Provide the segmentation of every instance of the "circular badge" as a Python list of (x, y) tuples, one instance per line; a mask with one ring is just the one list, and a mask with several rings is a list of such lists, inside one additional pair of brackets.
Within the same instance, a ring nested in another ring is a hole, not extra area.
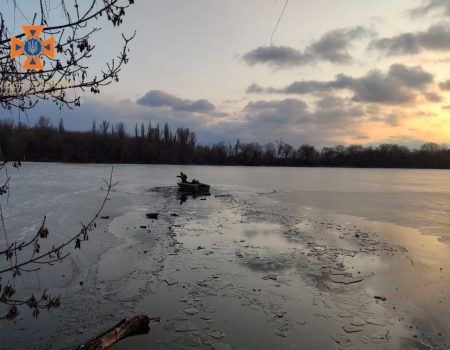
[(39, 39), (31, 38), (25, 42), (24, 49), (26, 55), (31, 56), (37, 56), (41, 54), (42, 49), (42, 45)]

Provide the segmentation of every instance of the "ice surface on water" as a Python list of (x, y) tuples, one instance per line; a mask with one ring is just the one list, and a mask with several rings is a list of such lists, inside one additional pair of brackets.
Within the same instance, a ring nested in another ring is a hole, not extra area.
[[(61, 312), (42, 316), (40, 322), (50, 330), (59, 329), (73, 342), (83, 338), (75, 334), (98, 334), (117, 319), (142, 310), (169, 318), (175, 323), (167, 329), (192, 329), (191, 315), (182, 311), (194, 308), (201, 312), (192, 316), (212, 328), (198, 336), (214, 343), (237, 342), (245, 336), (248, 344), (263, 345), (266, 340), (275, 348), (289, 348), (289, 342), (305, 340), (314, 344), (319, 339), (322, 344), (343, 344), (364, 324), (367, 331), (392, 328), (398, 335), (405, 331), (400, 323), (390, 327), (390, 310), (375, 302), (371, 294), (395, 289), (396, 274), (415, 269), (401, 247), (381, 242), (378, 238), (403, 231), (394, 225), (373, 224), (374, 237), (369, 237), (359, 227), (372, 225), (356, 216), (426, 229), (425, 233), (449, 234), (450, 171), (265, 168), (183, 166), (116, 165), (113, 180), (118, 181), (105, 212), (112, 219), (100, 221), (93, 243), (72, 256), (74, 262), (42, 274), (29, 285), (50, 286), (63, 295), (64, 305)], [(12, 171), (11, 194), (8, 204), (5, 197), (1, 198), (10, 239), (27, 237), (35, 233), (45, 215), (53, 239), (61, 241), (80, 228), (80, 222), (88, 221), (103, 199), (102, 178), (109, 177), (110, 165), (25, 164), (21, 169)], [(218, 196), (206, 201), (189, 201), (181, 207), (176, 199), (175, 176), (181, 171), (210, 184)], [(434, 266), (423, 285), (414, 292), (415, 280), (404, 273), (401, 280), (410, 291), (409, 298), (425, 303), (420, 294), (423, 289), (436, 299), (431, 310), (439, 310), (440, 295), (433, 288), (433, 283), (441, 278), (439, 266)], [(352, 344), (387, 342), (386, 333), (372, 333), (352, 336)], [(31, 322), (25, 333), (18, 323), (12, 338), (34, 341), (40, 325)], [(346, 283), (358, 281), (358, 271), (367, 281), (367, 290), (357, 294), (358, 285), (350, 285), (353, 294), (345, 294)], [(419, 256), (420, 248), (412, 246), (408, 257), (433, 261), (433, 256)], [(144, 215), (147, 210), (161, 212), (162, 219), (150, 223)], [(389, 274), (392, 262), (386, 259), (392, 252), (398, 254), (401, 264)], [(143, 342), (162, 349), (167, 345), (153, 344), (161, 334), (157, 331)], [(247, 334), (246, 328), (266, 335), (261, 340)], [(89, 327), (79, 324), (80, 313), (86, 313)], [(441, 249), (434, 251), (438, 261), (448, 256)], [(167, 250), (155, 245), (155, 241), (167, 243)], [(186, 344), (194, 344), (197, 338), (191, 339), (185, 336)], [(179, 211), (180, 217), (169, 216), (174, 211)], [(391, 280), (385, 280), (384, 269)], [(332, 292), (322, 288), (333, 286)], [(354, 216), (339, 217), (338, 213)]]
[[(450, 235), (450, 171), (432, 170), (332, 169), (274, 168), (183, 166), (173, 166), (117, 165), (115, 169), (115, 178), (119, 183), (116, 190), (126, 193), (137, 193), (141, 187), (174, 185), (178, 171), (186, 172), (190, 178), (198, 178), (213, 185), (258, 192), (269, 192), (276, 191), (273, 196), (284, 201), (289, 201), (296, 205), (309, 205), (347, 214), (411, 226), (439, 235)], [(24, 226), (22, 218), (26, 216), (37, 225), (44, 214), (64, 227), (74, 218), (77, 222), (94, 208), (101, 195), (98, 189), (103, 185), (102, 178), (108, 177), (110, 169), (110, 165), (72, 165), (27, 163), (18, 171), (12, 170), (12, 174), (10, 203), (4, 209), (8, 217), (21, 228), (13, 231), (28, 234), (33, 226)]]

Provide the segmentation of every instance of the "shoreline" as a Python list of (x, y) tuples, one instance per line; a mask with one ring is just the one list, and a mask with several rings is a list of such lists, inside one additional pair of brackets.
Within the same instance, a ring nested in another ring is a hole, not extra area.
[(52, 161), (23, 161), (22, 164), (30, 163), (31, 164), (52, 164), (71, 165), (102, 166), (169, 166), (178, 167), (182, 166), (209, 167), (225, 167), (234, 168), (238, 167), (251, 168), (270, 168), (293, 169), (334, 169), (338, 170), (340, 169), (349, 170), (353, 169), (358, 170), (399, 170), (403, 171), (407, 170), (418, 171), (425, 171), (429, 170), (436, 171), (450, 171), (450, 167), (446, 168), (440, 167), (385, 167), (367, 167), (345, 166), (314, 166), (292, 165), (262, 165), (228, 164), (216, 164), (176, 163), (119, 163), (115, 162), (107, 163), (98, 162), (92, 163), (74, 162)]

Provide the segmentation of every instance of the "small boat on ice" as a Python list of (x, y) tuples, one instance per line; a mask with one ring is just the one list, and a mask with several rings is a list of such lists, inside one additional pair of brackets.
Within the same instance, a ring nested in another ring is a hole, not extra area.
[(178, 185), (179, 190), (182, 192), (190, 193), (201, 194), (209, 193), (210, 189), (210, 185), (205, 184), (201, 183), (183, 183), (179, 182)]
[(180, 192), (194, 194), (209, 194), (210, 187), (211, 186), (206, 184), (202, 183), (195, 179), (190, 182), (187, 181), (187, 175), (182, 172), (181, 172), (179, 176), (178, 176), (181, 180), (181, 182), (178, 182), (178, 187)]

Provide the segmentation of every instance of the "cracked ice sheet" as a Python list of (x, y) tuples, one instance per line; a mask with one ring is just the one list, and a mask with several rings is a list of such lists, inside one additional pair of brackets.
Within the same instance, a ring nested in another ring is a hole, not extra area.
[[(426, 347), (418, 342), (444, 344), (449, 334), (441, 327), (447, 323), (448, 298), (440, 292), (448, 289), (448, 275), (439, 271), (439, 262), (449, 261), (448, 255), (431, 237), (423, 238), (418, 233), (401, 227), (334, 213), (285, 201), (277, 194), (260, 195), (242, 188), (222, 187), (205, 200), (189, 198), (181, 207), (174, 187), (164, 187), (169, 180), (163, 179), (156, 189), (146, 182), (148, 167), (118, 167), (119, 186), (111, 203), (121, 203), (106, 213), (112, 217), (104, 222), (98, 238), (102, 249), (93, 245), (80, 252), (80, 257), (95, 257), (75, 265), (74, 275), (80, 277), (65, 284), (63, 307), (51, 314), (41, 316), (39, 322), (45, 329), (39, 329), (32, 320), (25, 320), (26, 331), (3, 332), (3, 336), (11, 336), (11, 347), (6, 340), (2, 346), (18, 348), (19, 342), (44, 336), (48, 344), (41, 343), (43, 349), (71, 347), (103, 331), (123, 317), (138, 313), (163, 317), (162, 324), (153, 325), (150, 335), (127, 340), (114, 348), (157, 349), (198, 347), (208, 349), (215, 344), (225, 344), (238, 349), (310, 347), (334, 348), (348, 345), (365, 349)], [(54, 165), (56, 178), (38, 165), (32, 165), (33, 180), (38, 186), (32, 190), (41, 195), (37, 202), (25, 203), (25, 210), (36, 215), (37, 223), (40, 215), (56, 207), (53, 218), (61, 224), (61, 228), (76, 227), (84, 211), (67, 216), (67, 207), (81, 206), (87, 215), (94, 208), (92, 179), (104, 177), (109, 167)], [(145, 210), (162, 213), (160, 219), (153, 221), (145, 220)], [(183, 309), (197, 308), (198, 314), (183, 316)], [(9, 215), (14, 225), (20, 225), (12, 209)], [(332, 281), (357, 281), (361, 275), (363, 281), (350, 284), (336, 283)], [(170, 339), (170, 346), (156, 342), (163, 339)], [(374, 300), (375, 295), (386, 297), (386, 302)], [(81, 278), (85, 282), (81, 288), (78, 283)], [(150, 232), (140, 226), (149, 226)], [(22, 322), (16, 328), (25, 328)], [(31, 190), (24, 185), (23, 191)], [(356, 329), (363, 331), (347, 333)]]
[[(358, 222), (362, 227), (348, 224), (349, 217), (332, 216), (309, 209), (308, 215), (299, 215), (296, 210), (280, 207), (279, 203), (272, 203), (270, 198), (256, 198), (251, 194), (247, 196), (241, 192), (210, 198), (203, 202), (192, 200), (187, 202), (177, 217), (177, 226), (174, 231), (181, 248), (177, 255), (167, 257), (164, 275), (179, 281), (179, 285), (158, 287), (141, 303), (143, 309), (158, 310), (166, 323), (170, 323), (176, 313), (186, 308), (186, 303), (200, 312), (189, 316), (188, 326), (196, 328), (188, 333), (199, 339), (198, 347), (208, 349), (212, 342), (207, 338), (212, 330), (225, 333), (223, 343), (238, 349), (309, 347), (328, 348), (343, 346), (362, 346), (368, 349), (377, 349), (384, 344), (397, 348), (413, 343), (423, 347), (428, 339), (415, 339), (408, 325), (413, 322), (405, 310), (397, 312), (389, 306), (374, 299), (372, 280), (396, 262), (385, 258), (394, 253), (401, 260), (406, 251), (403, 247), (381, 239), (377, 233), (364, 228), (364, 222)], [(173, 337), (174, 329), (170, 327), (157, 327), (147, 336), (128, 340), (117, 349), (145, 347), (160, 338)], [(178, 338), (169, 348), (187, 347), (185, 338)], [(338, 283), (332, 281), (350, 281), (350, 283)], [(402, 268), (406, 259), (396, 268)]]

